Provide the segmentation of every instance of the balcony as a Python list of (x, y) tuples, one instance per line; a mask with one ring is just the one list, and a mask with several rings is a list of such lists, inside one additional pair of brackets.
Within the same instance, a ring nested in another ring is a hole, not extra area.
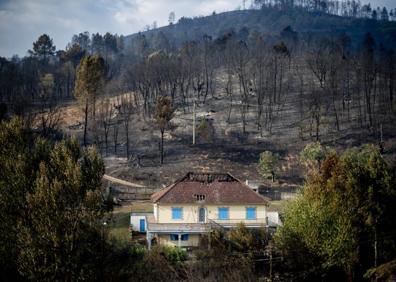
[(154, 216), (150, 215), (152, 216), (147, 216), (147, 228), (148, 232), (163, 233), (175, 232), (194, 233), (205, 233), (209, 231), (211, 227), (210, 224), (204, 223), (156, 223), (155, 220)]

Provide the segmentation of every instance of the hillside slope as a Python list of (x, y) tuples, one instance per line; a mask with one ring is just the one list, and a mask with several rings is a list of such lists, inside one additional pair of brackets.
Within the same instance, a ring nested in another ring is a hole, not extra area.
[(127, 45), (134, 46), (139, 36), (144, 35), (148, 44), (152, 49), (156, 49), (157, 42), (163, 34), (172, 46), (176, 47), (180, 46), (183, 42), (191, 40), (199, 40), (205, 35), (215, 38), (231, 31), (238, 33), (245, 33), (247, 28), (248, 33), (259, 32), (275, 40), (280, 33), (285, 27), (290, 26), (299, 33), (300, 38), (309, 38), (316, 36), (345, 33), (352, 38), (352, 42), (359, 43), (364, 35), (368, 32), (372, 33), (376, 40), (386, 46), (396, 46), (396, 22), (384, 22), (367, 19), (360, 19), (338, 16), (317, 12), (308, 12), (302, 9), (297, 8), (285, 10), (276, 9), (276, 8), (267, 7), (260, 10), (239, 10), (210, 15), (210, 16), (191, 18), (181, 18), (177, 24), (167, 26), (131, 35), (125, 37)]

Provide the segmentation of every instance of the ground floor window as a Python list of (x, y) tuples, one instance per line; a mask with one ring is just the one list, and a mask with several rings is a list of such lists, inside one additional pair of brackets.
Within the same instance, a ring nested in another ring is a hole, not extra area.
[[(170, 240), (173, 241), (178, 241), (179, 239), (179, 234), (170, 234)], [(180, 239), (182, 240), (180, 241), (188, 241), (189, 239), (189, 234), (182, 234)]]

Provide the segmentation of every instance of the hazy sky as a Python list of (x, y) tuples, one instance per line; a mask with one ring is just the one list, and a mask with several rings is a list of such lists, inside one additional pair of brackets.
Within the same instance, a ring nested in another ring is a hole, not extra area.
[[(0, 56), (11, 57), (14, 53), (24, 57), (28, 49), (32, 49), (32, 44), (41, 34), (46, 33), (53, 39), (57, 49), (64, 49), (66, 45), (71, 39), (72, 35), (85, 31), (92, 33), (98, 32), (103, 34), (108, 31), (114, 33), (127, 35), (144, 29), (146, 25), (151, 24), (155, 21), (161, 26), (167, 24), (169, 12), (174, 11), (177, 19), (183, 16), (189, 16), (208, 15), (214, 11), (219, 12), (231, 10), (241, 6), (242, 0), (68, 0), (64, 1), (50, 0), (0, 0)], [(371, 0), (372, 6), (386, 6), (390, 8), (396, 8), (396, 0)]]

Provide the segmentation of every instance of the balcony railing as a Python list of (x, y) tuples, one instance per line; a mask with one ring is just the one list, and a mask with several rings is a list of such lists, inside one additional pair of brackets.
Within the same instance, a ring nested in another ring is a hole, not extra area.
[(211, 230), (218, 229), (223, 230), (237, 227), (240, 222), (244, 222), (245, 226), (248, 228), (257, 228), (266, 225), (266, 220), (257, 220), (253, 222), (250, 222), (246, 220), (223, 220), (219, 221), (210, 219), (205, 223), (156, 223), (153, 216), (147, 216), (147, 230), (150, 232), (184, 232), (203, 233), (208, 232)]
[(199, 223), (149, 223), (148, 221), (147, 230), (150, 232), (189, 232), (204, 233), (209, 231), (211, 227), (207, 224)]

